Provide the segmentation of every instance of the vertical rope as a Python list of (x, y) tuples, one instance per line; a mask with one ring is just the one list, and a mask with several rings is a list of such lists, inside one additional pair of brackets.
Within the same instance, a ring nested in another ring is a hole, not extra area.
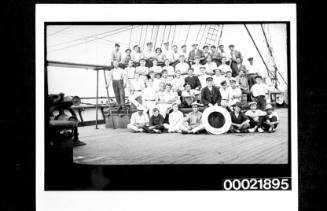
[(157, 40), (159, 29), (160, 26), (155, 27), (157, 28), (156, 33), (154, 39), (154, 45), (156, 49)]
[(163, 33), (162, 37), (161, 46), (160, 44), (161, 48), (164, 41), (165, 33), (167, 24), (166, 26), (165, 24)]
[(249, 30), (246, 25), (245, 23), (244, 26), (248, 33), (257, 51), (259, 55), (267, 70), (268, 74), (269, 78), (271, 74), (269, 69), (258, 48)]
[(202, 28), (202, 25), (204, 24), (201, 24), (198, 32), (196, 38), (195, 42), (199, 41), (198, 40), (198, 37)]
[(132, 32), (134, 25), (132, 25), (130, 33), (129, 45), (129, 49), (130, 47), (131, 42)]
[(154, 29), (155, 26), (153, 25), (152, 27), (150, 41), (152, 42), (153, 35)]
[(143, 26), (142, 24), (140, 37), (138, 44), (140, 46), (142, 36), (143, 30)]
[(147, 24), (144, 38), (143, 47), (144, 48), (146, 41), (147, 33), (148, 29), (148, 25)]
[(188, 30), (184, 44), (186, 44), (189, 34), (191, 26), (190, 24)]
[(176, 26), (175, 24), (174, 31), (172, 41), (173, 44), (174, 42), (175, 34), (176, 30)]
[(207, 27), (207, 26), (206, 24), (202, 33), (201, 39), (200, 40), (199, 45), (201, 45), (205, 32), (205, 31)]
[(171, 31), (172, 25), (169, 26), (169, 31), (167, 39), (167, 42), (169, 42), (170, 35)]
[(217, 45), (219, 46), (223, 32), (224, 24), (222, 24), (221, 27), (220, 35), (218, 40), (218, 44)]

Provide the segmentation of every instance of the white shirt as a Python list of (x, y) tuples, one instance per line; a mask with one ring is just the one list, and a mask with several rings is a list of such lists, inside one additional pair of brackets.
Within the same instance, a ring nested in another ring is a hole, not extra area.
[(151, 68), (150, 66), (150, 71), (152, 71), (156, 73), (161, 73), (162, 69), (162, 67), (160, 66), (152, 66)]
[(174, 76), (175, 75), (175, 71), (173, 66), (165, 66), (161, 69), (163, 69), (167, 70), (168, 75), (170, 76)]
[(205, 74), (198, 76), (198, 77), (200, 81), (201, 85), (202, 88), (206, 86), (207, 85), (206, 80), (207, 76), (208, 77), (210, 76), (206, 74)]
[(185, 61), (188, 61), (188, 52), (181, 52), (180, 55), (184, 55), (185, 59)]
[(134, 78), (135, 72), (136, 71), (135, 67), (126, 67), (124, 70), (125, 73), (124, 73), (127, 78), (130, 79)]
[(268, 90), (265, 84), (261, 83), (262, 84), (255, 84), (251, 87), (251, 91), (254, 97), (259, 97), (257, 96), (263, 95), (265, 96), (268, 91)]
[(219, 76), (214, 75), (212, 76), (213, 80), (213, 84), (218, 87), (222, 86), (221, 85), (221, 82), (225, 80), (226, 80), (224, 76), (221, 75)]
[(259, 116), (263, 116), (266, 115), (266, 112), (263, 111), (259, 109), (255, 109), (257, 110), (249, 110), (245, 112), (245, 115), (252, 118), (254, 121), (259, 121)]
[(247, 71), (248, 69), (248, 74), (255, 74), (255, 73), (259, 74), (259, 72), (260, 72), (258, 67), (256, 66), (258, 65), (252, 65), (248, 64), (247, 66), (246, 64)]
[(131, 117), (130, 123), (134, 125), (135, 124), (145, 124), (149, 122), (149, 119), (147, 114), (143, 112), (142, 115), (138, 115), (140, 114), (137, 112), (136, 112), (132, 114)]
[(153, 81), (153, 89), (156, 91), (158, 91), (160, 87), (161, 79), (162, 78), (158, 79), (156, 77)]
[(140, 77), (138, 80), (134, 79), (131, 79), (130, 84), (131, 82), (130, 87), (131, 90), (140, 91), (144, 90), (145, 86), (144, 79), (143, 81)]
[(149, 71), (149, 68), (144, 66), (145, 67), (139, 66), (137, 67), (136, 68), (136, 73), (137, 73), (141, 75), (147, 75)]
[(224, 72), (225, 73), (228, 71), (232, 71), (230, 66), (225, 64), (222, 64), (218, 66), (218, 69)]
[(123, 80), (124, 76), (124, 70), (121, 68), (118, 67), (111, 70), (112, 81), (113, 80)]
[(176, 72), (178, 69), (181, 73), (182, 74), (186, 74), (188, 72), (189, 66), (188, 64), (184, 62), (185, 63), (178, 63), (175, 67)]
[(230, 88), (230, 94), (231, 98), (235, 98), (240, 99), (242, 96), (242, 92), (240, 88), (238, 87), (234, 88), (236, 89)]
[(183, 123), (183, 121), (184, 117), (182, 112), (180, 111), (173, 111), (173, 112), (169, 114), (169, 124), (173, 126), (175, 126)]
[(179, 59), (180, 54), (178, 52), (174, 52), (173, 50), (173, 60), (175, 61)]
[(197, 75), (198, 76), (203, 74), (200, 69), (200, 68), (204, 66), (200, 64), (194, 64), (195, 65), (192, 65), (193, 70), (194, 68), (194, 75)]
[(152, 51), (146, 50), (144, 52), (143, 50), (143, 55), (145, 59), (148, 59), (152, 57), (153, 59), (156, 55), (156, 53), (155, 52), (151, 50)]
[(188, 90), (190, 91), (184, 90), (184, 92), (183, 90), (181, 95), (184, 97), (188, 97), (195, 96), (196, 93), (195, 90)]
[(173, 62), (174, 58), (174, 55), (173, 51), (169, 50), (164, 50), (163, 53), (164, 54), (166, 59), (167, 59), (171, 62)]
[(213, 70), (218, 68), (217, 67), (217, 66), (215, 62), (209, 62), (211, 63), (207, 63), (204, 65), (206, 68), (206, 72), (210, 74), (213, 74), (214, 73)]
[(220, 91), (220, 93), (223, 101), (224, 100), (230, 100), (231, 96), (231, 94), (230, 87), (228, 87), (225, 89), (224, 90), (221, 86)]
[(135, 62), (139, 62), (142, 57), (143, 59), (143, 53), (141, 52), (133, 52), (131, 55), (132, 60)]
[(156, 95), (156, 91), (153, 86), (152, 87), (148, 87), (143, 90), (143, 92), (142, 99), (145, 100), (153, 100), (154, 102)]
[(173, 77), (172, 84), (173, 86), (173, 90), (177, 91), (182, 90), (183, 90), (185, 82), (185, 80), (181, 77), (177, 78), (176, 76), (174, 79)]

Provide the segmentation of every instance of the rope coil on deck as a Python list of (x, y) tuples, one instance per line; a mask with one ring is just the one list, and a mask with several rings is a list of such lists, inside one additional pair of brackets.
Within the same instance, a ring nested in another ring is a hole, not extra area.
[(202, 115), (202, 123), (204, 127), (209, 133), (214, 134), (216, 135), (225, 133), (230, 129), (231, 125), (231, 118), (229, 113), (225, 108), (218, 106), (214, 106), (205, 109)]

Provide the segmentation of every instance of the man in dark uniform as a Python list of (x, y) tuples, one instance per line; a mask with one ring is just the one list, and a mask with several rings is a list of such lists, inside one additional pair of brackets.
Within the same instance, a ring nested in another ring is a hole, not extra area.
[(206, 80), (207, 86), (202, 89), (201, 92), (201, 103), (205, 105), (203, 106), (210, 107), (215, 105), (219, 106), (221, 102), (221, 95), (219, 89), (215, 86), (213, 86), (213, 79), (212, 77), (208, 77)]
[(191, 85), (191, 89), (200, 90), (201, 88), (201, 84), (199, 78), (192, 73), (194, 72), (193, 68), (189, 68), (188, 72), (188, 76), (183, 80), (185, 80), (185, 84), (189, 84)]

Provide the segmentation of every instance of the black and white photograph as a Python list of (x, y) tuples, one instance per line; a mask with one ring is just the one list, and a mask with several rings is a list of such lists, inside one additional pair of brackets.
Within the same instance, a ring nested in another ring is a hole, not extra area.
[[(36, 166), (42, 166), (42, 181), (36, 186), (50, 196), (51, 191), (96, 191), (100, 194), (117, 191), (163, 191), (207, 190), (223, 193), (227, 191), (281, 193), (290, 197), (298, 189), (294, 185), (297, 179), (295, 172), (296, 158), (296, 101), (296, 67), (294, 63), (294, 11), (289, 7), (264, 7), (256, 14), (248, 14), (235, 5), (214, 5), (221, 13), (215, 16), (210, 5), (188, 5), (188, 12), (209, 13), (208, 17), (181, 18), (176, 12), (182, 5), (173, 8), (165, 4), (161, 10), (171, 11), (172, 17), (166, 18), (158, 11), (159, 5), (141, 5), (127, 9), (127, 5), (103, 5), (77, 8), (76, 17), (57, 18), (55, 11), (62, 7), (61, 14), (67, 14), (73, 7), (58, 5), (52, 9), (42, 4), (47, 10), (39, 9), (36, 36), (39, 41), (37, 55), (43, 58), (37, 65), (39, 83), (37, 87), (38, 99), (37, 108), (40, 127), (44, 129), (39, 135), (37, 150), (41, 155)], [(241, 13), (239, 17), (224, 14), (233, 8)], [(130, 11), (129, 16), (124, 17), (118, 12), (120, 8)], [(112, 9), (106, 18), (100, 19), (107, 6)], [(280, 11), (281, 19), (276, 15), (267, 17), (271, 11)], [(80, 16), (89, 9), (93, 15)], [(253, 11), (259, 11), (253, 6)]]
[(77, 133), (73, 135), (73, 159), (75, 163), (88, 164), (122, 165), (127, 164), (286, 164), (288, 160), (288, 134), (289, 126), (287, 36), (287, 23), (190, 24), (173, 24), (111, 25), (46, 25), (46, 45), (50, 125), (62, 124), (75, 121)]

